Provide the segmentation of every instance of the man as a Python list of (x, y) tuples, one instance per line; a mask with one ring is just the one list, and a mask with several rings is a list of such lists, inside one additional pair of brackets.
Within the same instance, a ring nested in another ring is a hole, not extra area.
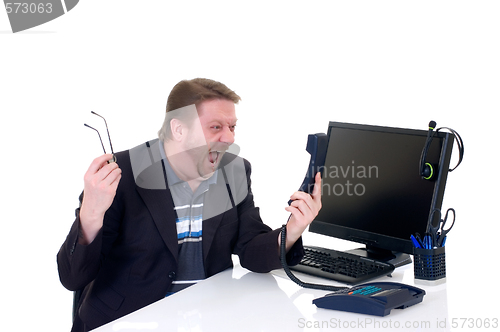
[[(62, 284), (70, 290), (83, 290), (71, 331), (87, 331), (114, 320), (232, 266), (231, 254), (238, 254), (242, 266), (256, 272), (267, 272), (281, 267), (279, 257), (280, 230), (272, 230), (261, 221), (258, 208), (254, 206), (250, 183), (250, 164), (229, 151), (233, 147), (236, 122), (235, 105), (241, 98), (221, 83), (206, 79), (180, 81), (169, 94), (165, 121), (157, 139), (116, 154), (116, 162), (107, 163), (113, 156), (108, 154), (94, 159), (84, 177), (84, 188), (72, 227), (57, 256), (59, 273)], [(297, 264), (303, 254), (300, 236), (321, 209), (320, 177), (318, 173), (315, 190), (311, 195), (296, 191), (291, 197), (293, 203), (285, 209), (291, 213), (287, 226), (287, 262)]]

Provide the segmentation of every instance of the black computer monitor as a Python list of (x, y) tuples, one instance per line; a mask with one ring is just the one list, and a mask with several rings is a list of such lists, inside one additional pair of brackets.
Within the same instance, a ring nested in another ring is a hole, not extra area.
[(425, 161), (437, 166), (437, 174), (432, 181), (423, 179), (420, 174), (420, 159), (427, 137), (428, 131), (334, 122), (330, 122), (328, 130), (328, 140), (326, 160), (323, 171), (322, 194), (322, 208), (310, 227), (311, 232), (365, 244), (364, 248), (352, 252), (361, 255), (390, 262), (397, 266), (411, 262), (407, 254), (412, 254), (414, 248), (409, 236), (416, 233), (425, 234), (432, 209), (441, 209), (452, 150), (454, 136), (447, 133), (435, 133)]

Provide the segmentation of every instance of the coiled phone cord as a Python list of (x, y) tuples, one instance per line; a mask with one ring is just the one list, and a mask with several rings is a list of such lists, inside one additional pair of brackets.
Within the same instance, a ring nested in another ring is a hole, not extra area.
[(280, 254), (280, 258), (282, 266), (285, 272), (290, 279), (301, 287), (305, 288), (321, 290), (332, 291), (333, 292), (350, 288), (348, 287), (338, 287), (334, 286), (306, 283), (297, 278), (291, 271), (286, 261), (286, 224), (283, 224), (281, 230), (281, 237)]

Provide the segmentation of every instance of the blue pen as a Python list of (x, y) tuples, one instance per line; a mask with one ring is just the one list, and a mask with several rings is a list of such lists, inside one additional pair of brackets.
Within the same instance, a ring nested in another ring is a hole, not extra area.
[(447, 238), (448, 237), (444, 236), (440, 244), (441, 247), (444, 247), (445, 245), (445, 243)]
[(420, 248), (424, 248), (423, 242), (421, 238), (419, 233), (417, 233), (419, 232), (415, 233), (415, 237), (418, 242), (418, 243), (420, 247)]
[(414, 236), (415, 235), (411, 235), (410, 237), (412, 242), (413, 242), (414, 247), (417, 248), (422, 248), (419, 242)]
[(432, 249), (432, 241), (431, 237), (427, 232), (426, 235), (424, 237), (424, 245), (425, 249)]

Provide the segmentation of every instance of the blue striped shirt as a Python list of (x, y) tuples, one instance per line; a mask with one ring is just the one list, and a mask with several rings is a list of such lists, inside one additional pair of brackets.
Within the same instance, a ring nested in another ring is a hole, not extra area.
[(194, 193), (188, 183), (182, 180), (176, 175), (165, 156), (162, 143), (160, 149), (164, 161), (167, 180), (172, 196), (177, 217), (176, 222), (178, 245), (178, 269), (176, 278), (168, 291), (167, 296), (194, 284), (199, 281), (205, 279), (202, 244), (203, 222), (203, 211), (204, 195), (208, 190), (210, 184), (216, 183), (217, 177), (217, 172), (211, 177), (201, 183)]

